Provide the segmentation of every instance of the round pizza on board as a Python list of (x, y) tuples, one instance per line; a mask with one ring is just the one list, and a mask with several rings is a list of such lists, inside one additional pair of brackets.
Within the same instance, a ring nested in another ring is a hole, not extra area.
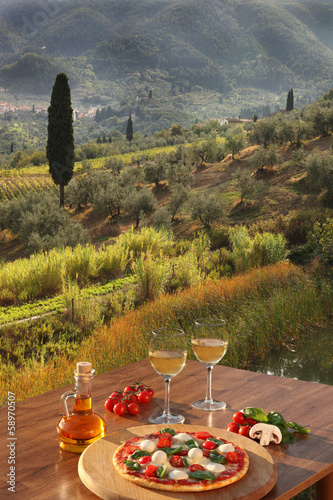
[(212, 435), (208, 432), (184, 432), (171, 428), (166, 428), (156, 432), (140, 436), (136, 436), (122, 444), (115, 452), (113, 458), (113, 463), (116, 470), (122, 477), (138, 485), (150, 488), (170, 491), (189, 492), (207, 491), (227, 486), (243, 478), (249, 467), (249, 459), (247, 453), (241, 447), (226, 440)]

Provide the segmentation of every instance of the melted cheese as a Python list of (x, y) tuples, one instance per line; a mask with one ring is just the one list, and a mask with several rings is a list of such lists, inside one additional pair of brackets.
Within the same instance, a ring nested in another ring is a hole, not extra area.
[(218, 474), (224, 471), (225, 470), (225, 466), (221, 464), (217, 463), (216, 463), (211, 462), (206, 465), (206, 469), (210, 472), (217, 474)]
[(235, 450), (234, 446), (230, 443), (228, 443), (218, 446), (217, 450), (221, 453), (227, 453)]
[(192, 436), (189, 435), (185, 433), (178, 433), (173, 436), (172, 440), (176, 442), (185, 442), (189, 440), (193, 439)]
[(156, 465), (161, 465), (167, 462), (167, 455), (164, 451), (160, 450), (157, 450), (152, 456), (152, 462)]
[(200, 460), (203, 456), (203, 452), (201, 449), (197, 448), (191, 448), (188, 453), (188, 457), (193, 460)]
[(145, 440), (141, 442), (139, 446), (140, 446), (141, 450), (146, 451), (150, 453), (151, 453), (156, 450), (156, 445), (154, 441), (150, 440)]
[(177, 469), (173, 470), (169, 473), (169, 478), (176, 480), (185, 479), (186, 479), (189, 477), (187, 473), (186, 472), (181, 470), (175, 470)]

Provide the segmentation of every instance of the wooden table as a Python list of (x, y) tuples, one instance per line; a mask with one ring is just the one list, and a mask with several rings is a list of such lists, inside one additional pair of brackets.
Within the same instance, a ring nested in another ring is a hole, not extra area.
[[(287, 500), (317, 481), (317, 500), (333, 500), (333, 386), (312, 383), (283, 378), (220, 366), (215, 367), (213, 373), (213, 396), (227, 402), (227, 410), (217, 412), (205, 412), (191, 408), (191, 401), (203, 397), (205, 392), (205, 368), (197, 361), (187, 361), (185, 368), (171, 383), (171, 411), (181, 412), (186, 418), (186, 423), (225, 428), (234, 412), (246, 406), (260, 407), (266, 411), (277, 410), (288, 420), (293, 420), (311, 429), (311, 437), (297, 435), (295, 445), (270, 445), (268, 449), (278, 466), (278, 480), (272, 491), (265, 496), (265, 500)], [(10, 498), (11, 492), (7, 490), (10, 470), (9, 459), (15, 455), (15, 500), (93, 500), (98, 498), (85, 487), (79, 478), (77, 469), (79, 456), (60, 450), (56, 430), (57, 421), (61, 418), (60, 397), (65, 390), (74, 389), (72, 385), (16, 403), (15, 415), (16, 419), (15, 439), (9, 436), (7, 428), (8, 407), (0, 408), (1, 435), (0, 466), (1, 475), (0, 498)], [(132, 426), (147, 424), (149, 415), (163, 409), (164, 385), (162, 378), (155, 373), (147, 359), (95, 377), (93, 384), (93, 409), (107, 420), (108, 433)], [(138, 415), (118, 417), (104, 409), (104, 402), (114, 389), (123, 388), (135, 379), (151, 384), (155, 391), (154, 399), (146, 405), (142, 405)]]

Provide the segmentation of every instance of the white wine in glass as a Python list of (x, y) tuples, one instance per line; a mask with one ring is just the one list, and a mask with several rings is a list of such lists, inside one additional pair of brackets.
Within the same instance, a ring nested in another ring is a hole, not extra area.
[(162, 414), (155, 414), (149, 417), (149, 421), (156, 424), (172, 424), (183, 423), (185, 419), (182, 415), (175, 415), (170, 413), (169, 405), (170, 395), (170, 380), (178, 374), (183, 368), (185, 364), (187, 355), (186, 342), (184, 331), (176, 328), (160, 328), (152, 331), (149, 344), (149, 359), (156, 372), (164, 378), (165, 382), (165, 397), (164, 410)]
[(207, 380), (206, 399), (200, 400), (191, 403), (194, 408), (210, 411), (225, 409), (227, 403), (220, 401), (213, 401), (211, 393), (212, 369), (224, 356), (228, 347), (228, 335), (226, 329), (226, 323), (223, 319), (207, 318), (203, 318), (195, 321), (195, 326), (192, 333), (191, 341), (192, 349), (198, 360), (206, 366), (207, 370)]

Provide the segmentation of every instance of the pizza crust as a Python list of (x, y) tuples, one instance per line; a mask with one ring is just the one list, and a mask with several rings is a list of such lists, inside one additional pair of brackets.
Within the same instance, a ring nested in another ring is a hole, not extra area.
[[(121, 460), (121, 466), (119, 463), (119, 459), (118, 457), (122, 455), (122, 450), (128, 446), (128, 442), (124, 442), (115, 452), (113, 458), (113, 465), (120, 476), (129, 481), (137, 485), (148, 488), (166, 491), (183, 492), (199, 492), (212, 490), (222, 488), (234, 483), (242, 479), (248, 470), (249, 466), (249, 458), (245, 450), (237, 445), (244, 453), (243, 464), (242, 469), (240, 470), (231, 477), (211, 482), (207, 481), (203, 484), (200, 482), (195, 482), (192, 484), (177, 484), (177, 480), (174, 484), (167, 484), (161, 478), (160, 482), (150, 481), (148, 479), (135, 476), (124, 471)], [(147, 436), (142, 436), (140, 437), (144, 438)]]

